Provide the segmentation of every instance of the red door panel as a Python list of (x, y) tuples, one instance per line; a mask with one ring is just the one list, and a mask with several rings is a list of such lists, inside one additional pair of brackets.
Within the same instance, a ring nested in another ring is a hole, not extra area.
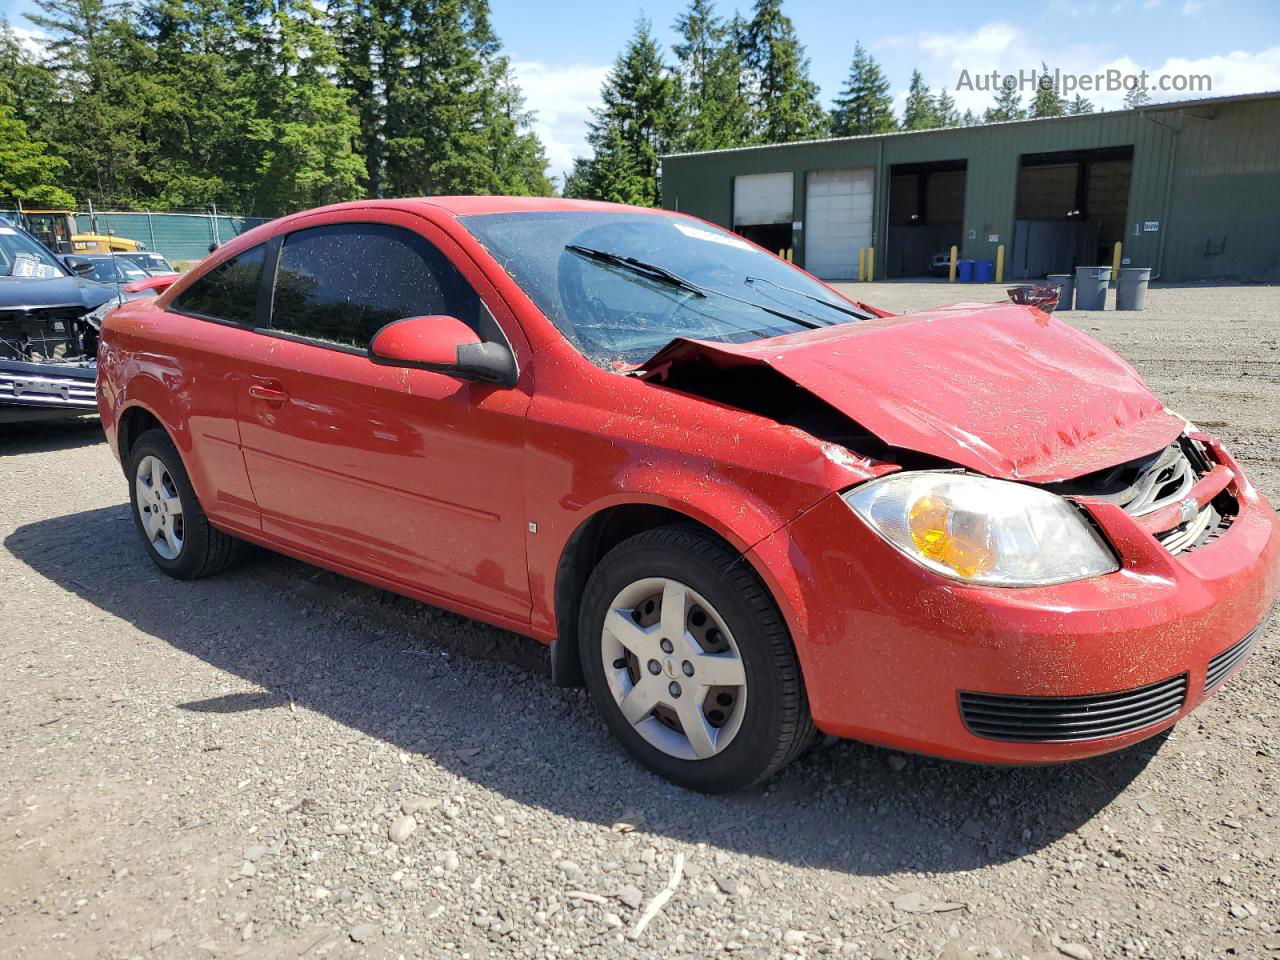
[(300, 549), (500, 613), (527, 618), (530, 605), (524, 541), (525, 515), (522, 491), (524, 419), (529, 400), (521, 391), (476, 385), (436, 373), (378, 366), (363, 356), (275, 338), (266, 338), (274, 348), (245, 364), (245, 387), (241, 395), (241, 432), (244, 454), (262, 516), (262, 531)]
[[(497, 388), (434, 372), (375, 364), (363, 353), (276, 334), (258, 333), (265, 346), (244, 364), (237, 401), (244, 455), (265, 534), (287, 546), (520, 622), (528, 622), (531, 603), (525, 546), (527, 519), (523, 494), (525, 416), (529, 406), (529, 375), (514, 388)], [(399, 211), (370, 210), (357, 222), (414, 233), (452, 266), (509, 339), (522, 369), (528, 368), (529, 351), (511, 313), (467, 255), (434, 224)], [(412, 264), (358, 258), (342, 262), (354, 298), (371, 284), (413, 285)], [(297, 229), (354, 224), (349, 212), (321, 213), (298, 222)], [(287, 323), (305, 322), (308, 308), (291, 299)], [(276, 298), (280, 298), (282, 281), (277, 273)]]

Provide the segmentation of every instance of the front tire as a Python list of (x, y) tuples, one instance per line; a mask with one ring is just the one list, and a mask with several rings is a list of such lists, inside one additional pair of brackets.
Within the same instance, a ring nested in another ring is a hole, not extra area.
[(786, 626), (772, 598), (743, 559), (720, 541), (692, 526), (667, 526), (635, 535), (612, 549), (592, 573), (584, 594), (579, 623), (579, 649), (588, 690), (615, 737), (646, 767), (685, 787), (708, 793), (734, 792), (765, 780), (797, 757), (812, 740), (814, 730), (799, 666)]
[(195, 579), (223, 571), (241, 555), (242, 542), (214, 528), (209, 522), (195, 494), (179, 452), (165, 431), (153, 428), (141, 435), (131, 449), (128, 462), (130, 498), (135, 525), (152, 560), (161, 571), (177, 579)]

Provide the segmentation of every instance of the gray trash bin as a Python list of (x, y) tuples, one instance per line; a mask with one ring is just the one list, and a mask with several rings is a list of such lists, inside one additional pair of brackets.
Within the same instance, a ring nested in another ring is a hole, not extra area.
[(1116, 310), (1130, 310), (1139, 311), (1145, 309), (1145, 300), (1151, 273), (1151, 268), (1120, 268), (1116, 291)]
[(1099, 311), (1105, 310), (1107, 290), (1111, 277), (1111, 268), (1106, 266), (1086, 266), (1075, 268), (1075, 306), (1076, 310)]
[(1046, 277), (1046, 284), (1057, 287), (1059, 294), (1058, 304), (1056, 309), (1060, 311), (1073, 309), (1073, 301), (1074, 285), (1072, 276), (1068, 274), (1051, 274)]

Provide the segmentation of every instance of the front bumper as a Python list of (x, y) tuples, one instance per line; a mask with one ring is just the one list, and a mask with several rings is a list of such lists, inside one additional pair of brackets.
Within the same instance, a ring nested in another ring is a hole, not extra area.
[[(1013, 589), (969, 586), (935, 576), (886, 545), (834, 495), (752, 549), (753, 559), (768, 579), (795, 636), (815, 722), (825, 733), (975, 762), (1044, 763), (1071, 760), (1119, 749), (1166, 729), (1214, 693), (1256, 645), (1241, 643), (1262, 623), (1280, 588), (1280, 523), (1273, 508), (1236, 470), (1239, 513), (1221, 538), (1175, 557), (1118, 509), (1096, 508), (1094, 516), (1122, 557), (1122, 570), (1108, 576), (1050, 587)], [(1034, 724), (1020, 728), (1016, 717), (1061, 717), (1070, 736), (1037, 738)]]
[(0, 359), (0, 422), (11, 422), (61, 416), (91, 415), (97, 413), (96, 392), (96, 364), (91, 361), (80, 363), (42, 363)]

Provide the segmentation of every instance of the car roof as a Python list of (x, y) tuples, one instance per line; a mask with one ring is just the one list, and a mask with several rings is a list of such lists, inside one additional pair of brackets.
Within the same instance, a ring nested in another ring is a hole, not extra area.
[[(665, 210), (598, 201), (548, 197), (506, 196), (435, 196), (356, 201), (319, 208), (325, 211), (355, 210), (376, 207), (404, 210), (419, 206), (427, 206), (458, 216), (505, 213), (627, 212), (632, 213), (673, 213)], [(318, 212), (313, 209), (302, 214)]]

